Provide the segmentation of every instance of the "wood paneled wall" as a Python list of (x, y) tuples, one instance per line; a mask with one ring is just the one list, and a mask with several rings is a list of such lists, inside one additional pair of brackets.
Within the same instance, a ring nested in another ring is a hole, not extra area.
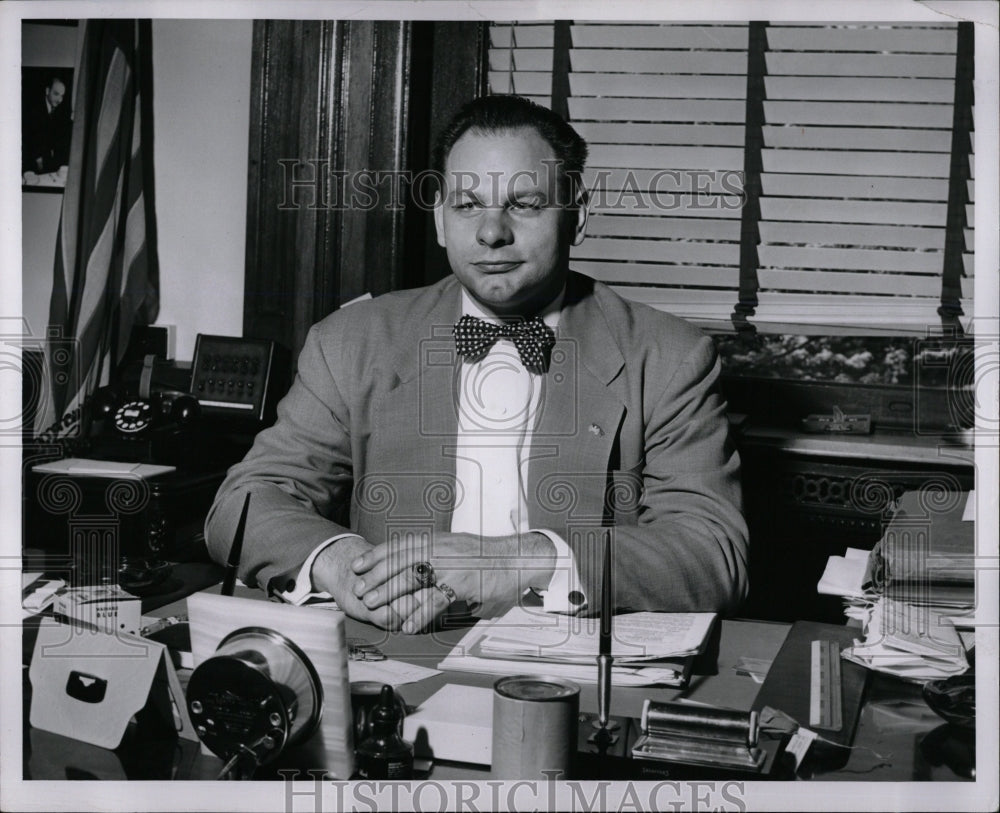
[(277, 340), (297, 354), (310, 325), (353, 297), (430, 283), (448, 271), (442, 252), (435, 244), (431, 214), (415, 205), (404, 178), (429, 167), (433, 137), (461, 104), (483, 92), (485, 84), (485, 28), (479, 23), (387, 21), (257, 21), (254, 25), (249, 161), (244, 335)]

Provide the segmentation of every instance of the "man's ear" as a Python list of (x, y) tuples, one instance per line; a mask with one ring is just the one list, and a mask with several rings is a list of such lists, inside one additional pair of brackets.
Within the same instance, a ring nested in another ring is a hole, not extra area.
[(589, 195), (585, 186), (581, 183), (576, 192), (573, 211), (574, 221), (572, 225), (571, 244), (576, 246), (581, 244), (585, 238), (586, 234), (586, 227), (589, 215)]
[(442, 247), (446, 247), (444, 224), (443, 215), (444, 203), (440, 190), (435, 192), (433, 214), (434, 212), (434, 221), (438, 244)]

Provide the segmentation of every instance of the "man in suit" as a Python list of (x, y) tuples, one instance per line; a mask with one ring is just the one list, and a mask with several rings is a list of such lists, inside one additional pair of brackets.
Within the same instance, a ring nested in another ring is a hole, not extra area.
[(494, 95), (467, 104), (441, 137), (437, 152), (441, 183), (434, 210), (438, 242), (446, 248), (453, 275), (427, 288), (396, 292), (337, 311), (313, 327), (300, 354), (296, 381), (279, 407), (276, 425), (260, 433), (246, 459), (232, 468), (209, 515), (206, 534), (215, 559), (225, 561), (246, 491), (252, 496), (240, 576), (298, 603), (317, 593), (332, 596), (349, 615), (407, 633), (424, 629), (453, 604), (461, 602), (481, 617), (501, 613), (524, 597), (537, 596), (547, 609), (568, 612), (597, 611), (604, 535), (611, 534), (616, 608), (633, 610), (733, 610), (745, 595), (747, 545), (738, 480), (738, 464), (717, 385), (719, 366), (711, 339), (675, 317), (624, 300), (602, 284), (569, 270), (569, 248), (583, 240), (588, 212), (582, 177), (587, 145), (560, 117), (523, 99)]
[(37, 173), (53, 172), (68, 163), (69, 142), (72, 123), (65, 103), (66, 85), (59, 77), (54, 75), (49, 77), (43, 94), (27, 100), (23, 110), (22, 137), (22, 171), (31, 171)]

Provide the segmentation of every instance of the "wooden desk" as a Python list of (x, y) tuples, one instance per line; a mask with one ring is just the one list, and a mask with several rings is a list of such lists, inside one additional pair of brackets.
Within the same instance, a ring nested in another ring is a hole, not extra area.
[[(887, 780), (892, 781), (961, 779), (940, 758), (928, 757), (920, 747), (923, 739), (944, 725), (923, 703), (918, 687), (876, 674), (872, 682), (850, 759), (837, 770), (818, 769), (813, 777), (824, 780)], [(124, 743), (115, 752), (30, 728), (27, 723), (30, 691), (25, 671), (25, 777), (35, 779), (213, 779), (221, 768), (221, 759), (200, 754), (197, 744), (131, 727)], [(615, 689), (612, 696), (612, 714), (638, 717), (645, 697), (666, 700), (681, 698), (739, 709), (750, 709), (760, 686), (750, 678), (736, 674), (733, 667), (741, 656), (772, 660), (783, 643), (790, 625), (770, 622), (730, 620), (722, 621), (716, 674), (694, 675), (687, 689)], [(349, 620), (348, 634), (365, 638), (393, 657), (434, 668), (466, 630), (460, 628), (432, 635), (410, 636), (392, 634)], [(417, 705), (448, 682), (487, 687), (493, 686), (496, 676), (448, 672), (399, 688), (408, 705)], [(449, 763), (437, 763), (431, 777), (436, 780), (484, 780), (491, 777), (487, 768)], [(582, 684), (581, 705), (582, 711), (597, 711), (596, 685)], [(174, 607), (165, 607), (164, 614), (172, 612)]]

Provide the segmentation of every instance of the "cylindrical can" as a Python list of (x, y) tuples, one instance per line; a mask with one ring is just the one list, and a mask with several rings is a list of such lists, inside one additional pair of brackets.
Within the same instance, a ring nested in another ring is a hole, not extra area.
[(573, 760), (577, 749), (577, 734), (580, 687), (571, 681), (542, 675), (518, 675), (499, 679), (494, 686), (492, 753), (492, 777), (499, 779), (567, 779), (571, 777)]

